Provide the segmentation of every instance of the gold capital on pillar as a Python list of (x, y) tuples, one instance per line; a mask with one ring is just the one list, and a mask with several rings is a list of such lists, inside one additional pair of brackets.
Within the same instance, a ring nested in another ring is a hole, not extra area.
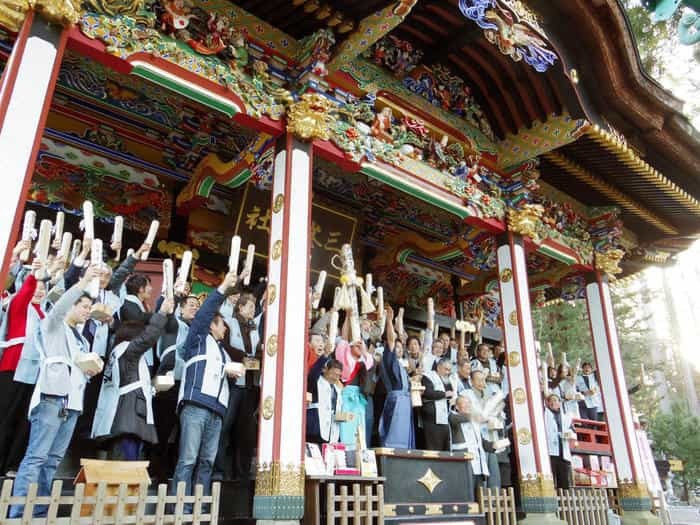
[(290, 465), (284, 467), (278, 462), (273, 462), (270, 464), (263, 464), (258, 468), (256, 476), (255, 492), (256, 496), (303, 496), (305, 484), (305, 474), (303, 465), (298, 466)]
[(331, 128), (335, 121), (335, 116), (331, 113), (333, 109), (333, 104), (325, 97), (316, 93), (307, 93), (301, 96), (300, 100), (292, 104), (289, 109), (287, 115), (288, 120), (287, 125), (287, 131), (304, 140), (311, 140), (315, 139), (326, 140), (330, 139)]
[(648, 488), (646, 484), (642, 482), (631, 482), (627, 483), (619, 483), (617, 491), (619, 499), (642, 499), (649, 498), (650, 496)]
[(26, 14), (31, 8), (30, 2), (26, 0), (0, 0), (0, 25), (1, 25), (15, 32), (19, 30), (26, 16)]
[(622, 269), (618, 266), (625, 254), (624, 250), (616, 249), (612, 249), (602, 253), (595, 253), (595, 269), (601, 272), (613, 276), (622, 272)]
[(28, 11), (33, 9), (49, 22), (64, 27), (70, 27), (78, 22), (80, 15), (80, 3), (74, 0), (0, 0), (0, 24), (14, 31), (19, 31)]
[(550, 477), (545, 477), (541, 474), (539, 474), (535, 477), (521, 479), (520, 484), (521, 494), (523, 497), (536, 498), (541, 498), (543, 497), (552, 498), (556, 496), (553, 479)]
[(540, 237), (538, 232), (538, 228), (542, 221), (541, 219), (544, 209), (541, 205), (528, 204), (519, 209), (509, 209), (507, 215), (508, 230), (516, 234), (529, 237), (536, 243), (540, 241)]

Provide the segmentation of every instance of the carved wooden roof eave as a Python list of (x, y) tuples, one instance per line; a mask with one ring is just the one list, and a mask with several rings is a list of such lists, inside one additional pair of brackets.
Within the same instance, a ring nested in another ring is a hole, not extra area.
[[(583, 105), (586, 95), (592, 95), (592, 101), (598, 113), (610, 118), (618, 114), (621, 122), (612, 121), (613, 125), (631, 124), (640, 132), (640, 136), (652, 148), (694, 175), (700, 177), (700, 164), (697, 160), (697, 153), (700, 149), (700, 134), (682, 113), (683, 102), (662, 87), (643, 70), (626, 14), (618, 0), (600, 0), (594, 3), (587, 0), (574, 0), (570, 2), (543, 2), (541, 10), (554, 11), (553, 19), (566, 19), (566, 28), (577, 27), (580, 31), (561, 33), (570, 39), (584, 35), (589, 39), (585, 42), (577, 41), (573, 49), (577, 47), (585, 50), (595, 78), (579, 74), (579, 84), (571, 84), (578, 93), (584, 110), (591, 121), (603, 125), (590, 109)], [(550, 36), (559, 34), (556, 27), (547, 27)], [(595, 93), (605, 93), (604, 97), (597, 97)], [(576, 108), (569, 108), (574, 115)], [(571, 62), (570, 67), (577, 66)]]

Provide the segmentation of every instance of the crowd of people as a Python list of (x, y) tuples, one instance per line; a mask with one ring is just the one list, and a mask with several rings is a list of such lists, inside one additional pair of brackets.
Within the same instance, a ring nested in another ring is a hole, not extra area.
[[(474, 487), (499, 487), (512, 485), (513, 457), (511, 443), (512, 431), (505, 349), (500, 342), (488, 343), (481, 340), (479, 323), (466, 345), (465, 338), (456, 339), (448, 330), (437, 333), (431, 306), (427, 307), (427, 326), (420, 336), (410, 335), (404, 329), (402, 308), (395, 317), (390, 305), (382, 312), (361, 319), (361, 339), (350, 343), (349, 320), (353, 313), (348, 310), (340, 333), (333, 342), (328, 340), (330, 312), (325, 312), (310, 329), (307, 385), (312, 399), (307, 410), (307, 441), (320, 444), (342, 442), (348, 450), (355, 446), (358, 428), (365, 433), (364, 440), (368, 445), (404, 449), (416, 448), (437, 451), (466, 451), (474, 457), (468, 464)], [(603, 406), (597, 378), (590, 363), (570, 368), (563, 355), (562, 363), (556, 368), (550, 351), (547, 379), (540, 375), (547, 443), (556, 485), (563, 489), (571, 486), (571, 443), (576, 440), (573, 419), (604, 420)]]
[[(85, 238), (80, 253), (58, 253), (28, 264), (19, 255), (31, 248), (29, 241), (20, 241), (12, 252), (12, 266), (0, 313), (0, 470), (15, 479), (13, 495), (25, 495), (31, 483), (38, 483), (38, 495), (49, 495), (53, 478), (73, 439), (85, 434), (97, 444), (102, 458), (120, 460), (151, 459), (151, 474), (158, 480), (184, 481), (189, 495), (196, 483), (209, 487), (213, 479), (249, 479), (257, 438), (261, 347), (266, 287), (264, 277), (251, 287), (241, 285), (248, 275), (231, 272), (203, 299), (190, 293), (188, 282), (176, 282), (174, 296), (161, 295), (151, 311), (153, 289), (149, 277), (134, 270), (151, 250), (146, 242), (113, 270), (108, 264), (91, 262), (92, 239)], [(431, 306), (426, 328), (419, 337), (404, 330), (403, 310), (389, 306), (359, 320), (359, 337), (352, 337), (354, 310), (334, 308), (317, 314), (310, 326), (307, 353), (307, 441), (317, 443), (344, 443), (353, 450), (360, 432), (367, 446), (471, 452), (474, 459), (467, 463), (476, 486), (498, 487), (511, 484), (511, 425), (506, 354), (502, 345), (482, 343), (477, 330), (469, 343), (437, 328)], [(596, 378), (590, 365), (584, 363), (580, 377), (565, 365), (553, 370), (546, 388), (545, 420), (550, 454), (559, 486), (568, 486), (565, 468), (570, 459), (571, 419), (583, 416), (594, 420), (603, 413)], [(23, 508), (12, 506), (9, 517), (21, 516)], [(34, 507), (36, 517), (46, 510)]]

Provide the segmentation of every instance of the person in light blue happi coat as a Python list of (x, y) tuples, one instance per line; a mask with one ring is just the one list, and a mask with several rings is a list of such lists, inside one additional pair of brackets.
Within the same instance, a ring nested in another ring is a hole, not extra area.
[(115, 460), (137, 460), (142, 458), (143, 448), (146, 443), (153, 445), (158, 443), (153, 411), (151, 377), (144, 355), (156, 342), (163, 332), (168, 316), (174, 310), (174, 298), (163, 300), (158, 312), (152, 315), (147, 326), (138, 321), (128, 321), (121, 323), (116, 333), (113, 348), (103, 375), (103, 380), (92, 430), (92, 438), (109, 442), (109, 458)]
[(193, 319), (185, 344), (185, 362), (180, 389), (178, 406), (180, 433), (178, 460), (173, 477), (173, 491), (179, 482), (185, 482), (187, 495), (192, 495), (194, 484), (202, 484), (206, 492), (210, 490), (212, 470), (218, 447), (222, 423), (229, 399), (228, 375), (234, 376), (238, 373), (225, 368), (230, 359), (222, 345), (222, 341), (226, 334), (226, 324), (218, 311), (225, 298), (232, 290), (237, 280), (236, 274), (229, 272), (219, 287), (210, 293)]
[(200, 307), (200, 302), (198, 297), (190, 295), (179, 298), (179, 305), (170, 317), (175, 319), (175, 325), (170, 321), (166, 324), (165, 332), (159, 340), (157, 347), (158, 366), (157, 375), (173, 374), (174, 380), (174, 387), (169, 390), (158, 392), (153, 401), (154, 416), (159, 445), (151, 454), (151, 460), (152, 472), (157, 479), (167, 480), (173, 472), (177, 457), (177, 407), (179, 390), (184, 362), (185, 342), (189, 333), (190, 325)]
[[(29, 444), (18, 471), (13, 490), (13, 496), (26, 496), (30, 484), (38, 482), (38, 495), (48, 496), (56, 469), (63, 458), (70, 442), (78, 416), (82, 410), (85, 385), (89, 378), (75, 363), (76, 358), (89, 350), (89, 345), (76, 326), (85, 322), (90, 314), (92, 299), (84, 293), (90, 282), (99, 274), (95, 266), (89, 268), (79, 282), (63, 294), (40, 324), (40, 350), (42, 358), (38, 380), (31, 400), (29, 416), (31, 424)], [(16, 505), (10, 509), (10, 518), (22, 517), (24, 507)], [(47, 508), (38, 506), (34, 508), (34, 516), (44, 516)]]

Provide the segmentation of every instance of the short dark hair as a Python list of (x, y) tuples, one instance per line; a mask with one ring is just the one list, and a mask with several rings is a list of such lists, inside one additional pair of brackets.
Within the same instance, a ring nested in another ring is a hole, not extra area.
[(479, 351), (479, 350), (483, 348), (490, 349), (490, 345), (487, 343), (481, 343), (477, 345), (476, 350), (477, 354)]
[(141, 334), (145, 328), (145, 322), (138, 320), (129, 320), (121, 323), (115, 334), (114, 345), (115, 346), (125, 341), (131, 341)]
[(460, 358), (457, 364), (459, 368), (465, 364), (469, 364), (471, 363), (470, 359), (466, 358)]
[(325, 369), (331, 369), (333, 368), (338, 369), (342, 371), (343, 370), (343, 366), (341, 362), (338, 360), (332, 358), (327, 361), (325, 365)]
[(418, 342), (419, 346), (421, 346), (421, 342), (419, 338), (420, 337), (414, 336), (416, 335), (412, 335), (408, 337), (406, 341), (406, 346), (409, 346), (411, 340), (415, 340)]
[(249, 293), (242, 293), (239, 297), (234, 308), (236, 314), (240, 313), (240, 307), (250, 302), (256, 303), (256, 298), (253, 294)]
[(219, 319), (223, 320), (226, 325), (224, 317), (220, 312), (216, 312), (213, 316), (210, 322), (210, 324), (218, 320)]
[(142, 274), (134, 274), (129, 277), (125, 283), (125, 287), (128, 294), (133, 295), (137, 295), (139, 291), (147, 286), (151, 281), (150, 277)]
[(180, 297), (179, 304), (181, 305), (185, 305), (189, 300), (193, 300), (197, 301), (198, 305), (200, 302), (200, 298), (194, 295), (188, 295), (181, 298)]
[(73, 304), (76, 305), (84, 299), (88, 299), (92, 305), (93, 302), (94, 304), (94, 298), (87, 292), (83, 292), (80, 296)]
[(581, 368), (588, 366), (592, 368), (593, 368), (592, 364), (589, 362), (587, 361), (582, 363)]

